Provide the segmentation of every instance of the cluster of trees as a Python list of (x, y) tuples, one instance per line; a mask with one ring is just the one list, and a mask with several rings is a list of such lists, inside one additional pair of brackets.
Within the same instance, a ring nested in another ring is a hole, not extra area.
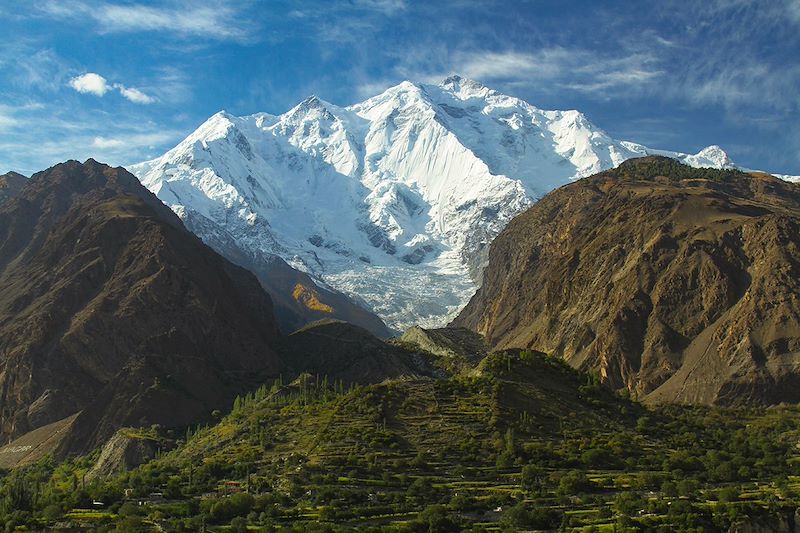
[(635, 160), (626, 162), (616, 168), (602, 173), (606, 175), (628, 179), (647, 180), (659, 176), (667, 177), (673, 180), (696, 179), (703, 179), (720, 182), (728, 182), (747, 176), (742, 171), (731, 169), (693, 168), (670, 158), (659, 158), (655, 160), (650, 160), (645, 163)]

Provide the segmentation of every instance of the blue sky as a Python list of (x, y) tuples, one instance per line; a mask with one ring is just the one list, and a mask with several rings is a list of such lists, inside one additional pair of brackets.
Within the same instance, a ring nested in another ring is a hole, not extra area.
[(406, 0), (288, 1), (194, 1), (0, 0), (0, 17), (5, 35), (0, 47), (0, 172), (12, 169), (28, 174), (63, 160), (93, 158), (115, 164), (133, 163), (162, 154), (220, 108), (236, 114), (282, 113), (311, 94), (340, 105), (353, 103), (402, 81), (437, 82), (454, 72), (547, 109), (578, 109), (615, 138), (631, 140), (656, 148), (693, 152), (711, 144), (720, 144), (740, 166), (800, 175), (800, 0), (738, 0), (605, 2), (441, 0), (436, 2)]

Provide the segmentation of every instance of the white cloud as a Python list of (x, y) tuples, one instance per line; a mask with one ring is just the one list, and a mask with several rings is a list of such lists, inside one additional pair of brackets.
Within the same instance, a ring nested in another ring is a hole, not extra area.
[(90, 157), (112, 165), (125, 165), (151, 158), (161, 153), (185, 135), (185, 128), (173, 129), (150, 123), (137, 116), (115, 116), (115, 120), (98, 121), (95, 114), (78, 112), (78, 117), (73, 116), (76, 110), (70, 110), (68, 119), (59, 118), (60, 110), (49, 107), (34, 114), (28, 115), (25, 120), (26, 128), (15, 130), (13, 134), (5, 133), (0, 129), (0, 161), (6, 169), (12, 168), (28, 175), (68, 159), (84, 160)]
[(24, 124), (24, 120), (20, 120), (19, 115), (33, 109), (38, 108), (39, 104), (32, 104), (19, 105), (15, 106), (4, 104), (0, 104), (0, 133), (7, 132), (12, 130), (19, 125)]
[(115, 88), (119, 90), (122, 96), (132, 102), (142, 104), (149, 104), (155, 102), (155, 98), (152, 97), (135, 88), (129, 88), (124, 86), (120, 84), (115, 84)]
[(795, 19), (795, 21), (800, 21), (800, 0), (787, 0), (787, 9), (791, 17)]
[(27, 40), (21, 39), (0, 44), (0, 68), (5, 86), (13, 86), (19, 88), (40, 90), (54, 92), (60, 90), (68, 77), (69, 70), (64, 60), (51, 50), (47, 49), (42, 49), (37, 46), (31, 46)]
[(374, 80), (364, 81), (355, 87), (356, 95), (360, 98), (369, 98), (381, 93), (390, 87), (396, 84), (396, 80), (383, 79), (379, 80)]
[(489, 81), (504, 78), (516, 78), (533, 76), (550, 78), (560, 73), (567, 59), (572, 60), (572, 56), (566, 51), (562, 49), (546, 49), (533, 54), (513, 52), (485, 52), (461, 53), (456, 59), (455, 70), (461, 72), (467, 77)]
[(174, 104), (181, 103), (188, 99), (191, 93), (189, 77), (181, 70), (173, 66), (161, 66), (157, 71), (156, 75), (152, 81), (148, 90), (158, 101)]
[(174, 131), (150, 131), (152, 132), (132, 133), (120, 133), (111, 137), (99, 135), (94, 138), (91, 144), (92, 148), (96, 148), (95, 153), (101, 156), (108, 156), (126, 154), (144, 149), (150, 149), (157, 147), (174, 140), (179, 133)]
[(148, 95), (136, 88), (128, 87), (119, 83), (110, 84), (106, 78), (96, 73), (91, 72), (72, 78), (69, 82), (69, 86), (80, 93), (91, 94), (102, 97), (110, 90), (117, 90), (125, 98), (132, 102), (140, 104), (150, 104), (157, 100), (153, 97)]
[(798, 110), (798, 102), (795, 96), (797, 87), (800, 83), (800, 66), (788, 66), (783, 68), (779, 74), (770, 66), (754, 60), (741, 59), (737, 65), (723, 64), (716, 65), (709, 71), (693, 73), (686, 77), (685, 86), (687, 97), (693, 102), (699, 104), (719, 104), (740, 114), (744, 108), (756, 108), (782, 112)]
[(102, 75), (90, 72), (73, 78), (69, 82), (70, 87), (71, 87), (80, 93), (91, 94), (102, 97), (111, 88), (106, 80)]

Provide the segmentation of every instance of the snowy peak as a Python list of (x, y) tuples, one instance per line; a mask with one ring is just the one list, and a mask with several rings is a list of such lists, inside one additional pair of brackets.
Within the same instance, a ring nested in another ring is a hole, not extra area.
[(281, 122), (288, 123), (312, 120), (319, 120), (332, 121), (336, 118), (330, 109), (336, 107), (324, 101), (313, 95), (303, 101), (285, 114), (281, 116)]
[(391, 116), (402, 114), (414, 113), (420, 116), (426, 116), (432, 118), (435, 114), (431, 100), (424, 86), (413, 83), (409, 81), (405, 81), (395, 86), (391, 87), (379, 95), (348, 107), (347, 109), (367, 120), (372, 122), (384, 120)]
[(726, 168), (735, 168), (735, 164), (724, 150), (719, 145), (712, 145), (705, 148), (696, 154), (686, 157), (687, 162), (692, 166), (701, 167)]
[(176, 151), (194, 146), (196, 142), (200, 144), (200, 149), (207, 147), (208, 143), (212, 142), (218, 139), (223, 139), (227, 137), (229, 132), (234, 126), (234, 122), (238, 119), (224, 111), (219, 111), (213, 115), (202, 124), (172, 151)]
[(178, 213), (209, 243), (226, 240), (254, 258), (278, 255), (292, 266), (310, 274), (321, 285), (340, 290), (381, 316), (391, 326), (401, 330), (411, 325), (436, 326), (447, 322), (472, 295), (480, 279), (490, 241), (515, 216), (552, 189), (573, 180), (619, 165), (625, 159), (653, 154), (670, 156), (694, 166), (728, 167), (734, 165), (722, 149), (713, 145), (694, 155), (653, 149), (632, 142), (615, 140), (577, 110), (543, 110), (466, 78), (452, 75), (437, 85), (404, 81), (365, 101), (341, 108), (313, 95), (279, 116), (262, 113), (241, 117), (218, 112), (163, 157), (131, 167), (142, 182)]
[(474, 80), (464, 78), (458, 75), (452, 75), (444, 80), (439, 86), (442, 90), (449, 92), (461, 100), (467, 100), (471, 98), (486, 98), (486, 97), (500, 94), (495, 91)]

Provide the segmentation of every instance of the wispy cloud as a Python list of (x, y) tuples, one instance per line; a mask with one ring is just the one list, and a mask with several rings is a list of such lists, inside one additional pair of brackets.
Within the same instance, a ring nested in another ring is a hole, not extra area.
[(250, 25), (233, 5), (223, 1), (204, 6), (191, 2), (172, 2), (160, 7), (138, 3), (114, 3), (78, 0), (48, 0), (39, 7), (40, 13), (54, 18), (69, 19), (89, 18), (97, 22), (98, 33), (139, 32), (146, 31), (159, 32), (181, 38), (198, 37), (216, 40), (246, 40), (250, 33)]
[(487, 81), (512, 78), (516, 79), (536, 76), (550, 79), (559, 75), (566, 66), (564, 62), (568, 57), (571, 61), (574, 55), (563, 49), (556, 48), (542, 50), (535, 53), (523, 53), (511, 51), (500, 52), (488, 51), (476, 51), (458, 54), (453, 65), (453, 69), (460, 72), (469, 77)]
[(90, 72), (71, 78), (68, 85), (81, 94), (91, 94), (101, 97), (105, 95), (108, 91), (113, 89), (117, 91), (125, 98), (132, 102), (140, 104), (149, 104), (155, 102), (155, 98), (148, 95), (136, 88), (128, 87), (119, 83), (110, 84), (106, 78), (96, 73)]
[(132, 102), (142, 104), (149, 104), (155, 102), (155, 98), (152, 97), (135, 88), (130, 88), (120, 84), (115, 84), (114, 88), (118, 89), (122, 96)]
[(800, 0), (787, 0), (787, 10), (789, 14), (795, 21), (800, 22)]
[(124, 142), (118, 139), (112, 139), (100, 136), (97, 137), (95, 137), (92, 143), (92, 147), (103, 149), (108, 149), (121, 148), (126, 144)]
[(568, 88), (580, 92), (595, 93), (620, 87), (635, 88), (652, 82), (664, 72), (652, 65), (656, 62), (650, 57), (643, 54), (632, 54), (619, 57), (612, 57), (583, 49), (572, 49), (561, 47), (550, 47), (527, 53), (513, 51), (497, 52), (489, 52), (477, 51), (457, 54), (454, 61), (454, 69), (469, 77), (489, 82), (497, 80), (540, 85), (548, 84), (554, 89)]
[(165, 132), (155, 131), (140, 133), (119, 133), (111, 137), (99, 136), (95, 136), (90, 145), (106, 154), (112, 153), (116, 155), (122, 155), (126, 152), (132, 151), (136, 151), (143, 148), (153, 149), (175, 138), (176, 132), (172, 131)]
[(69, 68), (65, 61), (52, 50), (36, 46), (23, 37), (12, 41), (0, 44), (0, 71), (3, 75), (5, 85), (25, 89), (32, 89), (44, 91), (57, 91), (62, 87), (64, 80), (68, 75)]
[(190, 98), (191, 92), (190, 77), (178, 67), (173, 65), (163, 65), (156, 69), (151, 79), (142, 89), (155, 97), (162, 103), (175, 104), (181, 104)]
[(395, 76), (391, 82), (386, 78), (379, 80), (366, 79), (358, 85), (357, 91), (361, 97), (371, 96), (403, 78), (420, 82), (437, 83), (450, 74), (458, 74), (491, 85), (498, 84), (511, 88), (537, 87), (544, 92), (554, 92), (566, 90), (589, 94), (601, 99), (611, 97), (613, 91), (623, 89), (629, 92), (641, 91), (654, 84), (665, 74), (654, 58), (646, 54), (634, 53), (618, 57), (611, 57), (592, 51), (574, 48), (550, 47), (530, 52), (510, 50), (503, 51), (474, 49), (455, 52), (444, 61), (430, 62), (431, 54), (406, 51), (395, 67)]
[[(54, 164), (69, 159), (83, 160), (90, 157), (115, 165), (126, 165), (150, 158), (162, 152), (165, 147), (181, 138), (186, 133), (181, 129), (168, 129), (152, 123), (140, 123), (140, 118), (115, 116), (115, 125), (108, 127), (109, 121), (93, 119), (87, 116), (61, 118), (47, 113), (26, 116), (25, 128), (15, 128), (12, 134), (0, 135), (0, 162), (2, 172), (14, 170), (28, 175)], [(49, 135), (42, 134), (49, 130), (54, 132)]]
[(392, 14), (406, 9), (407, 5), (405, 0), (354, 0), (353, 5), (360, 8), (371, 10), (387, 14)]
[(18, 121), (13, 117), (0, 111), (0, 131), (6, 130), (18, 123)]
[[(412, 10), (406, 0), (350, 0), (346, 2), (334, 2), (311, 0), (303, 3), (302, 7), (289, 11), (285, 16), (303, 25), (302, 36), (308, 40), (334, 44), (347, 44), (363, 42), (365, 37), (378, 35), (386, 31), (385, 24), (391, 24), (398, 19), (400, 15), (406, 15)], [(295, 30), (284, 27), (282, 33), (290, 34)], [(320, 50), (324, 56), (327, 52), (327, 43)]]

